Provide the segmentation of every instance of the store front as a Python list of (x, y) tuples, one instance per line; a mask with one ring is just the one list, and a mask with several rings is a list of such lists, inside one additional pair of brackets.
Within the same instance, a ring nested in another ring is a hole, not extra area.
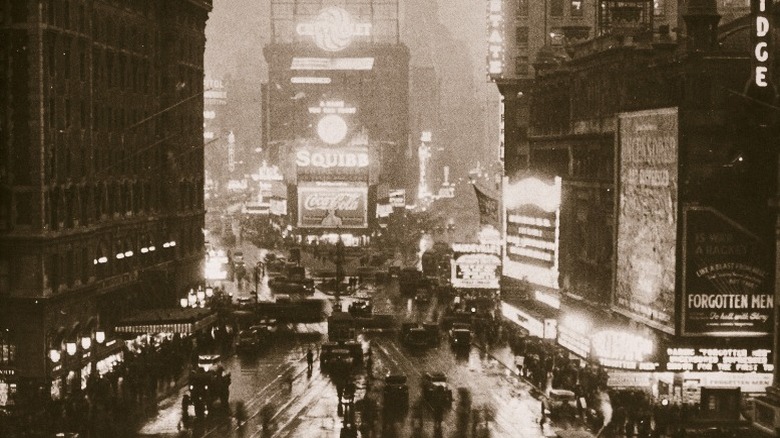
[(145, 335), (165, 333), (189, 335), (211, 328), (217, 321), (218, 316), (209, 309), (193, 308), (174, 308), (172, 309), (155, 309), (143, 312), (120, 322), (115, 328), (115, 332), (130, 335)]

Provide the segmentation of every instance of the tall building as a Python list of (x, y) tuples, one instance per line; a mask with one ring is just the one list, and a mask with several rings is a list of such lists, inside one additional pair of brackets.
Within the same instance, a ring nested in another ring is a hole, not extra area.
[[(528, 93), (528, 167), (520, 180), (505, 187), (507, 258), (537, 275), (528, 275), (524, 298), (505, 303), (505, 316), (517, 324), (553, 340), (586, 363), (599, 366), (607, 376), (606, 384), (616, 392), (628, 388), (645, 391), (656, 403), (701, 405), (701, 415), (736, 420), (741, 414), (717, 396), (704, 400), (704, 387), (739, 387), (747, 399), (756, 399), (757, 422), (771, 433), (780, 423), (780, 403), (759, 397), (772, 383), (777, 358), (775, 350), (776, 212), (771, 206), (777, 193), (777, 149), (770, 146), (778, 143), (777, 77), (770, 74), (779, 64), (770, 48), (777, 36), (770, 2), (755, 2), (751, 13), (726, 21), (715, 0), (691, 0), (668, 6), (669, 33), (652, 6), (665, 3), (603, 1), (595, 23), (596, 35), (581, 41), (565, 41), (560, 50), (542, 50)], [(529, 191), (547, 196), (528, 196)]]
[(132, 1), (2, 0), (0, 4), (0, 259), (0, 393), (0, 410), (38, 409), (45, 400), (58, 399), (84, 387), (90, 368), (104, 370), (104, 361), (114, 361), (121, 345), (110, 331), (116, 321), (142, 307), (175, 306), (188, 288), (203, 278), (200, 267), (203, 251), (203, 63), (205, 22), (212, 7), (211, 0)]
[(264, 146), (270, 163), (279, 165), (289, 186), (288, 209), (296, 234), (308, 239), (335, 238), (342, 227), (361, 241), (375, 230), (376, 193), (379, 183), (394, 189), (410, 184), (406, 155), (409, 139), (409, 49), (399, 41), (398, 0), (349, 0), (345, 1), (275, 0), (271, 4), (272, 40), (264, 49), (269, 78), (263, 112), (267, 142)]

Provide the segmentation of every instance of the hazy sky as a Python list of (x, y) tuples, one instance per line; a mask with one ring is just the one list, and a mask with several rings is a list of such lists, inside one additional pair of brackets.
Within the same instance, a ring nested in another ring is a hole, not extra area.
[[(468, 138), (467, 145), (457, 145), (460, 150), (477, 152), (477, 156), (495, 155), (493, 149), (497, 150), (498, 94), (495, 85), (487, 83), (485, 78), (486, 34), (486, 0), (401, 0), (402, 40), (411, 49), (411, 65), (435, 66), (441, 82), (443, 114), (449, 114), (453, 126), (462, 126), (467, 134), (474, 135), (474, 129), (482, 133), (482, 139)], [(206, 74), (217, 78), (238, 77), (250, 83), (266, 82), (267, 74), (262, 49), (270, 40), (270, 0), (214, 0), (214, 8), (207, 23), (205, 64)], [(468, 162), (471, 157), (462, 157)]]

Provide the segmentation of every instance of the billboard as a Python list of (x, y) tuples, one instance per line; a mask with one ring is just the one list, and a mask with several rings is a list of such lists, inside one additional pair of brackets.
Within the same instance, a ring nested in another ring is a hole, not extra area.
[(501, 262), (500, 255), (501, 251), (499, 245), (485, 244), (453, 244), (453, 258), (451, 264), (451, 282), (453, 287), (458, 288), (499, 289), (499, 285)]
[(392, 207), (398, 207), (402, 208), (406, 206), (406, 201), (405, 197), (406, 193), (405, 189), (391, 189), (388, 194), (389, 202)]
[(298, 184), (298, 227), (309, 228), (366, 228), (368, 224), (367, 197), (368, 185), (356, 185), (333, 183), (322, 183), (318, 184)]
[(272, 39), (273, 43), (301, 43), (314, 46), (327, 53), (338, 53), (357, 43), (399, 44), (398, 28), (399, 9), (398, 0), (340, 0), (337, 5), (327, 5), (320, 1), (302, 0), (272, 0), (271, 5)]
[(774, 283), (770, 274), (773, 267), (770, 249), (757, 236), (714, 209), (705, 207), (687, 207), (684, 211), (683, 223), (684, 229), (682, 315), (681, 333), (685, 335), (708, 336), (765, 336), (773, 333)]
[(559, 289), (559, 225), (562, 178), (554, 177), (551, 182), (549, 179), (527, 178), (511, 184), (504, 184), (506, 250), (504, 264), (504, 275), (512, 278), (525, 279), (533, 284), (555, 289)]
[(674, 333), (675, 286), (678, 194), (678, 108), (666, 108), (620, 114), (618, 120), (619, 137), (617, 158), (618, 162), (617, 182), (617, 223), (614, 307), (619, 311), (644, 320), (648, 324), (670, 333)]

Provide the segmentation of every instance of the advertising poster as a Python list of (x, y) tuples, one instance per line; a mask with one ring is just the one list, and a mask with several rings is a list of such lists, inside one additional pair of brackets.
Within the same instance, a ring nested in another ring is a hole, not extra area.
[(682, 334), (701, 336), (764, 336), (773, 333), (772, 315), (774, 306), (773, 295), (772, 262), (769, 250), (758, 237), (716, 210), (705, 207), (690, 207), (684, 211), (684, 227), (685, 233), (682, 309)]
[(615, 277), (615, 305), (617, 310), (642, 318), (646, 322), (670, 333), (674, 333), (676, 245), (678, 198), (678, 112), (676, 108), (669, 108), (619, 114), (619, 147), (618, 156), (619, 170), (617, 174), (618, 214)]
[(397, 207), (401, 208), (406, 206), (406, 199), (405, 197), (406, 193), (405, 189), (391, 189), (388, 193), (389, 202), (392, 207)]
[(480, 244), (453, 244), (453, 258), (451, 266), (451, 278), (452, 286), (456, 288), (499, 289), (500, 270), (501, 266), (500, 247), (496, 245)]
[(335, 184), (331, 185), (298, 185), (298, 226), (305, 228), (367, 228), (367, 186)]

